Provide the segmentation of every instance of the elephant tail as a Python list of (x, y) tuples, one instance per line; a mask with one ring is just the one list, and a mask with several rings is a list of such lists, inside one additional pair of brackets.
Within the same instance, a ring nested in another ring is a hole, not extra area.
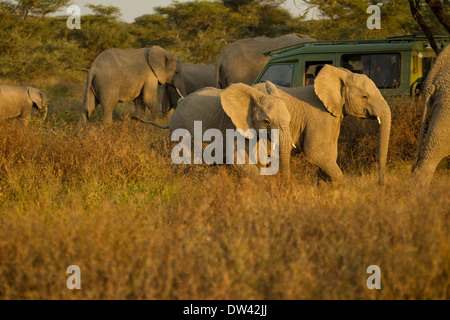
[(418, 141), (418, 146), (414, 155), (412, 162), (412, 173), (416, 169), (418, 165), (420, 160), (420, 156), (422, 147), (427, 119), (427, 115), (430, 109), (431, 105), (431, 100), (432, 96), (434, 93), (435, 89), (434, 85), (432, 85), (424, 89), (423, 96), (423, 108), (421, 122), (420, 131)]
[(217, 88), (221, 88), (220, 83), (220, 73), (221, 65), (220, 61), (218, 61), (216, 67), (216, 86)]
[(159, 128), (164, 129), (169, 129), (169, 125), (161, 125), (154, 122), (143, 120), (133, 116), (131, 118), (138, 121), (146, 124), (150, 124)]
[(93, 81), (94, 77), (94, 73), (91, 69), (88, 73), (86, 83), (84, 95), (83, 105), (82, 118), (85, 122), (87, 121), (94, 110), (96, 106), (96, 99), (92, 86)]
[(223, 89), (227, 87), (228, 85), (224, 68), (223, 69), (223, 65), (221, 61), (220, 60), (217, 64), (216, 71), (216, 87), (220, 89)]

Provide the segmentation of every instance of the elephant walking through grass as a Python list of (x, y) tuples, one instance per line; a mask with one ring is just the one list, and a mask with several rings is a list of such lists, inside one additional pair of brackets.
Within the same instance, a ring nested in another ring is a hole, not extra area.
[(170, 84), (174, 86), (185, 96), (185, 90), (182, 75), (182, 67), (177, 58), (159, 46), (149, 48), (122, 50), (124, 49), (109, 49), (100, 54), (94, 61), (87, 76), (84, 98), (82, 117), (84, 121), (88, 120), (91, 114), (98, 104), (102, 105), (103, 111), (103, 121), (112, 122), (113, 110), (117, 103), (134, 101), (135, 109), (135, 118), (144, 119), (146, 107), (156, 114), (160, 113), (159, 103), (157, 94), (158, 84)]
[(18, 86), (0, 85), (0, 120), (19, 117), (27, 119), (31, 117), (33, 106), (43, 113), (42, 120), (45, 120), (48, 111), (47, 104), (47, 97), (45, 93), (35, 88), (27, 86)]
[[(413, 165), (414, 176), (417, 181), (429, 184), (437, 166), (445, 157), (450, 155), (450, 45), (447, 45), (437, 58), (424, 83), (423, 88), (423, 110), (419, 138), (417, 150), (414, 156)], [(428, 129), (424, 143), (423, 142), (428, 115), (430, 117)]]

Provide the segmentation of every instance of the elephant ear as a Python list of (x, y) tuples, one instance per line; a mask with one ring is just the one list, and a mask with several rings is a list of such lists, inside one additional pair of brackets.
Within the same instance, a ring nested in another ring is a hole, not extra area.
[(178, 59), (174, 56), (162, 48), (158, 46), (154, 46), (149, 50), (148, 57), (148, 62), (150, 66), (154, 72), (158, 80), (162, 84), (168, 83), (170, 84), (172, 83), (172, 79), (177, 67), (178, 63)]
[(347, 79), (350, 73), (346, 71), (339, 68), (334, 67), (330, 65), (325, 65), (320, 71), (314, 81), (314, 89), (316, 94), (323, 103), (327, 110), (332, 114), (337, 117), (343, 115), (343, 108), (345, 101), (344, 91), (344, 87), (347, 86)]
[(242, 129), (246, 138), (253, 139), (253, 134), (248, 129), (254, 128), (253, 119), (255, 101), (263, 97), (265, 95), (257, 90), (249, 86), (242, 83), (235, 83), (237, 84), (232, 84), (223, 91), (220, 97), (223, 110), (230, 118), (237, 129)]
[(32, 102), (36, 104), (39, 109), (42, 110), (44, 106), (47, 99), (45, 94), (39, 90), (38, 89), (29, 87), (28, 90), (28, 94)]
[(278, 88), (271, 82), (270, 81), (266, 81), (266, 90), (268, 93), (269, 94), (275, 97), (277, 97), (281, 98), (281, 95)]

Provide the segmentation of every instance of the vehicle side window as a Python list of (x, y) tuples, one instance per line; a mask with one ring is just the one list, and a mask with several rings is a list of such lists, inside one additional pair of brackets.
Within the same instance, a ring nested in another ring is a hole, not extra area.
[(313, 84), (316, 77), (325, 64), (332, 64), (332, 61), (309, 61), (305, 62), (305, 86)]
[(400, 84), (400, 53), (390, 53), (388, 54), (370, 54), (348, 55), (343, 55), (342, 57), (341, 66), (355, 73), (361, 73), (366, 75), (375, 83), (378, 88), (397, 88)]
[(286, 87), (291, 87), (292, 78), (294, 67), (294, 63), (290, 63), (288, 64), (281, 64), (273, 65), (268, 67), (265, 72), (262, 76), (259, 81), (260, 83), (264, 82), (268, 80), (274, 83), (274, 84)]

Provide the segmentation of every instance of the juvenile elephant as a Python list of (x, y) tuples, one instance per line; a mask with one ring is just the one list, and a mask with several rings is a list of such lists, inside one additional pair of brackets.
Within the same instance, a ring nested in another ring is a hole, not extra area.
[[(194, 121), (202, 121), (202, 135), (209, 129), (220, 129), (225, 140), (227, 129), (241, 129), (245, 132), (250, 129), (279, 129), (279, 145), (280, 173), (284, 184), (290, 180), (290, 164), (289, 160), (292, 141), (290, 134), (290, 116), (285, 104), (280, 95), (282, 93), (271, 83), (267, 81), (267, 87), (263, 92), (244, 84), (235, 84), (226, 89), (220, 89), (209, 87), (201, 89), (185, 97), (173, 113), (168, 126), (162, 126), (145, 120), (141, 122), (152, 124), (164, 129), (168, 129), (172, 132), (178, 129), (187, 129), (191, 135), (195, 136)], [(226, 147), (226, 141), (223, 141), (222, 146)]]
[(47, 104), (47, 96), (41, 91), (35, 88), (27, 86), (16, 86), (0, 85), (0, 120), (18, 117), (21, 117), (26, 119), (31, 117), (33, 106), (43, 113), (42, 121), (45, 120), (48, 111)]
[[(269, 82), (249, 86), (242, 84), (234, 84), (225, 89), (207, 88), (187, 96), (180, 104), (173, 114), (168, 127), (172, 130), (179, 128), (187, 128), (191, 133), (194, 121), (203, 120), (203, 129), (214, 128), (239, 128), (246, 130), (252, 121), (255, 128), (280, 128), (280, 146), (281, 172), (284, 181), (289, 181), (289, 156), (295, 147), (302, 151), (310, 162), (318, 166), (328, 174), (334, 182), (339, 183), (343, 176), (342, 172), (337, 164), (337, 145), (341, 122), (346, 115), (361, 118), (377, 119), (380, 125), (379, 150), (379, 182), (384, 182), (392, 112), (377, 87), (366, 75), (353, 73), (348, 70), (325, 65), (316, 78), (314, 85), (292, 88), (276, 87)], [(263, 114), (255, 106), (268, 98), (272, 97), (273, 104)]]
[[(215, 87), (216, 83), (216, 74), (214, 65), (201, 65), (185, 64), (181, 64), (182, 68), (182, 77), (185, 89), (186, 95), (205, 87)], [(169, 109), (176, 109), (179, 99), (182, 98), (177, 90), (171, 85), (165, 84), (163, 89), (162, 102), (162, 113), (165, 114), (171, 110)]]
[(216, 88), (225, 88), (232, 83), (237, 83), (252, 84), (259, 73), (270, 58), (270, 56), (266, 56), (262, 53), (278, 48), (292, 45), (303, 42), (311, 41), (315, 41), (315, 39), (305, 36), (300, 37), (294, 34), (288, 34), (275, 38), (261, 37), (242, 39), (227, 45), (220, 53), (216, 65)]
[(103, 110), (103, 121), (112, 123), (112, 115), (116, 103), (134, 101), (136, 118), (144, 118), (146, 107), (155, 113), (159, 113), (159, 104), (157, 95), (158, 83), (174, 85), (184, 96), (185, 92), (181, 65), (175, 56), (158, 46), (148, 48), (124, 50), (120, 49), (109, 49), (100, 54), (94, 61), (87, 76), (84, 98), (82, 117), (86, 122), (97, 105), (101, 103)]
[[(450, 45), (447, 45), (437, 58), (424, 83), (423, 88), (423, 110), (420, 131), (418, 146), (414, 158), (413, 170), (416, 181), (420, 181), (428, 185), (431, 181), (432, 177), (437, 166), (443, 158), (450, 155)], [(424, 144), (423, 141), (428, 114), (429, 112), (431, 116)]]

